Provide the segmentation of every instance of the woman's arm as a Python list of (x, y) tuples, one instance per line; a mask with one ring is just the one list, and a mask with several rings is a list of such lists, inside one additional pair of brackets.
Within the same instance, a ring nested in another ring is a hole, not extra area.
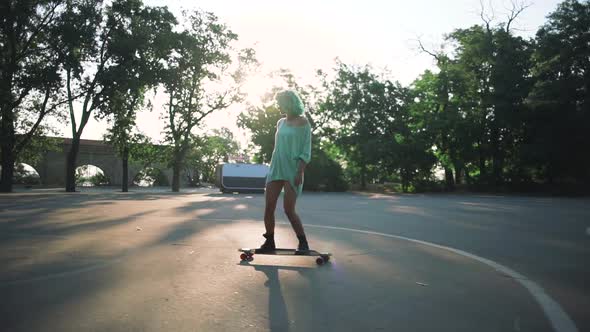
[(294, 181), (295, 185), (298, 186), (302, 183), (304, 173), (306, 165), (307, 165), (303, 160), (299, 159), (298, 168)]
[(308, 123), (305, 127), (303, 140), (302, 147), (302, 151), (298, 157), (298, 168), (297, 173), (295, 179), (295, 185), (299, 186), (298, 185), (302, 183), (303, 176), (306, 166), (310, 162), (311, 158), (311, 128)]

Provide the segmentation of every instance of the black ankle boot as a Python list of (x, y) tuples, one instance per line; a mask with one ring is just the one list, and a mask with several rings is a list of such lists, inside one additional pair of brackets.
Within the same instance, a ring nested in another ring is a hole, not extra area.
[(263, 251), (272, 251), (276, 249), (276, 247), (274, 239), (274, 234), (263, 234), (263, 236), (264, 238), (265, 236), (266, 240), (258, 250)]
[(305, 235), (300, 235), (302, 236), (297, 236), (299, 241), (299, 244), (297, 250), (300, 251), (307, 251), (309, 250), (309, 246)]

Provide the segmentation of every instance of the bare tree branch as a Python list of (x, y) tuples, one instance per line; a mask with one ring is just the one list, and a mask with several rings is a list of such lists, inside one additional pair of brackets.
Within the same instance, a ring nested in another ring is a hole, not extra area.
[(229, 106), (229, 103), (225, 101), (226, 98), (229, 93), (229, 91), (225, 91), (223, 95), (218, 98), (217, 97), (217, 102), (214, 104), (208, 104), (208, 108), (209, 108), (206, 112), (202, 113), (200, 117), (197, 119), (196, 123), (199, 123), (201, 120), (214, 111), (219, 109), (223, 109)]
[(508, 20), (506, 24), (506, 32), (509, 33), (511, 24), (512, 24), (523, 11), (532, 6), (532, 3), (528, 3), (524, 1), (520, 1), (518, 2), (514, 0), (512, 0), (511, 3), (512, 7), (509, 11), (508, 16)]
[(420, 47), (421, 51), (430, 55), (438, 61), (439, 61), (439, 55), (430, 51), (425, 48), (420, 39), (418, 39), (419, 49)]
[[(492, 10), (492, 15), (491, 17), (487, 14), (485, 10), (485, 6), (483, 2), (483, 0), (480, 0), (480, 14), (479, 12), (480, 17), (484, 23), (487, 31), (489, 32), (491, 28), (490, 27), (491, 24), (494, 18), (493, 15), (493, 7)], [(490, 6), (491, 8), (491, 4), (490, 2)]]

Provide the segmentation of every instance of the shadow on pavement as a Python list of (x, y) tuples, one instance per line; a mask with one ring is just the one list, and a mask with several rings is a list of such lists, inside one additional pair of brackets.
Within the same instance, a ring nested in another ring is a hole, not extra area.
[[(282, 266), (276, 265), (256, 265), (242, 261), (238, 265), (253, 267), (257, 271), (264, 273), (267, 279), (263, 285), (268, 288), (268, 307), (269, 327), (270, 331), (284, 331), (289, 330), (289, 326), (293, 324), (293, 321), (289, 319), (288, 310), (282, 291), (279, 275), (279, 270), (288, 271), (295, 271), (309, 280), (312, 285), (316, 268), (310, 267)], [(329, 269), (329, 265), (324, 267)]]

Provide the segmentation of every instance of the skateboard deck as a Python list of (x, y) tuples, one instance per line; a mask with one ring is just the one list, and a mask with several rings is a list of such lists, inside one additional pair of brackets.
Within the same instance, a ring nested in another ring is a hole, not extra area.
[(244, 261), (252, 261), (255, 254), (262, 255), (281, 255), (304, 256), (312, 256), (317, 257), (316, 262), (319, 266), (329, 261), (332, 254), (330, 253), (319, 252), (315, 250), (298, 251), (297, 249), (285, 248), (278, 248), (274, 250), (265, 250), (246, 248), (241, 248), (237, 250), (243, 253), (239, 257)]

